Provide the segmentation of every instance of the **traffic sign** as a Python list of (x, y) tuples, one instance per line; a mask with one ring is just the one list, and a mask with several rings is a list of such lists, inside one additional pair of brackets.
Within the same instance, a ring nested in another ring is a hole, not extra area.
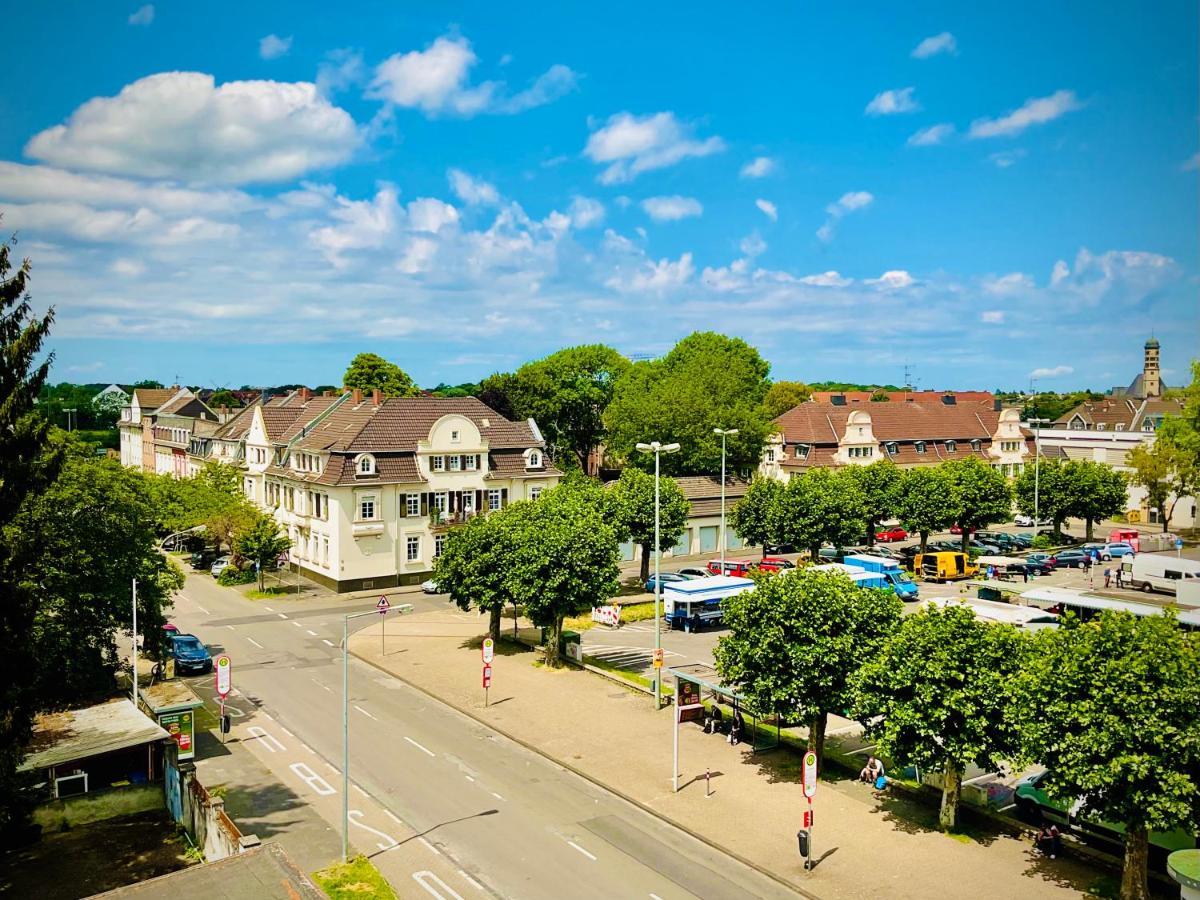
[(664, 652), (662, 648), (655, 648), (653, 651), (653, 664), (654, 668), (662, 668), (663, 664)]
[(1177, 550), (1182, 549), (1183, 545), (1183, 541), (1181, 538), (1177, 538), (1175, 542), (1175, 546)]
[(215, 670), (216, 692), (223, 700), (231, 692), (231, 661), (228, 655), (222, 655), (215, 661)]
[(484, 664), (482, 671), (482, 685), (485, 689), (489, 688), (492, 676), (492, 667), (488, 664)]
[(810, 830), (813, 826), (813, 811), (810, 809), (803, 811), (803, 827)]
[(494, 657), (494, 640), (490, 637), (483, 640), (481, 649), (482, 651), (482, 659), (484, 664), (490, 665)]
[(814, 751), (809, 750), (804, 754), (803, 761), (803, 787), (804, 795), (811, 800), (814, 796), (816, 792), (817, 782), (817, 757)]
[(390, 608), (390, 604), (388, 600), (385, 596), (381, 596), (375, 606), (381, 615), (386, 615)]

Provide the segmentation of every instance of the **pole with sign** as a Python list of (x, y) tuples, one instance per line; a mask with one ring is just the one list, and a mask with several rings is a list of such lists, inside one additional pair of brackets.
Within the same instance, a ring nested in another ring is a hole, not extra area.
[(807, 871), (812, 869), (812, 835), (814, 823), (813, 802), (817, 785), (817, 756), (814, 751), (810, 750), (804, 754), (802, 772), (803, 791), (809, 807), (803, 812), (803, 827), (799, 834), (800, 851), (805, 860), (804, 866)]
[(386, 641), (386, 617), (390, 608), (390, 604), (386, 596), (381, 596), (377, 602), (376, 607), (381, 617), (381, 656), (386, 655), (385, 643)]
[(231, 690), (231, 658), (224, 654), (217, 658), (214, 665), (215, 673), (215, 682), (216, 692), (220, 699), (220, 708), (222, 741), (223, 745), (226, 739), (225, 710), (225, 700)]
[(494, 640), (490, 637), (484, 639), (481, 646), (482, 668), (482, 685), (485, 692), (485, 707), (489, 707), (489, 691), (492, 674), (492, 668), (491, 664), (494, 658)]
[(1177, 552), (1177, 558), (1181, 558), (1181, 552), (1183, 545), (1183, 540), (1180, 538), (1176, 538), (1175, 545)]

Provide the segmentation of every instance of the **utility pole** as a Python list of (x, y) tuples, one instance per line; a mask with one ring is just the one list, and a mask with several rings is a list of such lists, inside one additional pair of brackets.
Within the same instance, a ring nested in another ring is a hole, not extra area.
[(720, 435), (722, 440), (721, 469), (721, 509), (720, 532), (720, 544), (721, 574), (725, 576), (726, 548), (726, 473), (726, 440), (727, 436), (735, 435), (739, 433), (738, 429), (728, 429), (714, 428), (714, 434)]
[(653, 691), (655, 699), (656, 709), (661, 708), (661, 658), (662, 654), (661, 631), (661, 622), (662, 616), (660, 567), (661, 557), (660, 534), (660, 454), (678, 452), (681, 446), (677, 443), (663, 445), (659, 440), (648, 443), (638, 443), (635, 448), (643, 452), (653, 452), (655, 456), (655, 532), (654, 536), (655, 554), (655, 642)]
[(1034, 505), (1034, 520), (1033, 524), (1035, 537), (1039, 532), (1039, 503), (1040, 469), (1040, 426), (1051, 421), (1043, 418), (1033, 418), (1027, 421), (1035, 427), (1035, 482)]
[(133, 701), (136, 708), (138, 702), (139, 689), (138, 680), (138, 638), (137, 615), (137, 579), (133, 577), (132, 582), (132, 673)]

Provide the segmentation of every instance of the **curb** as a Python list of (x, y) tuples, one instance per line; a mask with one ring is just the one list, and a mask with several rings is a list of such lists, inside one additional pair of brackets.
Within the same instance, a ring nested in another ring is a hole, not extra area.
[(683, 832), (703, 844), (734, 859), (807, 900), (823, 900), (821, 898), (736, 852), (729, 849), (698, 833), (611, 785), (600, 781), (573, 765), (555, 758), (538, 747), (482, 718), (470, 710), (443, 698), (351, 650), (351, 655), (363, 662), (417, 690), (431, 699), (441, 703), (560, 767), (569, 771), (593, 785), (611, 793), (664, 823)]

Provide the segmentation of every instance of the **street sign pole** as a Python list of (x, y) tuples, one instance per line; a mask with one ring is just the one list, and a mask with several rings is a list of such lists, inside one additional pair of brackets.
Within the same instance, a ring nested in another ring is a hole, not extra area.
[(481, 645), (482, 671), (482, 683), (485, 693), (485, 709), (489, 706), (490, 702), (489, 697), (489, 692), (492, 673), (492, 668), (491, 664), (494, 658), (494, 640), (490, 637), (484, 639)]
[(385, 596), (381, 596), (376, 607), (381, 617), (381, 657), (386, 656), (386, 616), (390, 607), (390, 603)]
[(230, 656), (223, 654), (216, 659), (214, 666), (214, 675), (216, 692), (220, 699), (220, 728), (222, 736), (222, 745), (226, 743), (225, 714), (225, 701), (232, 688), (231, 671), (232, 666)]
[(803, 790), (808, 806), (803, 815), (803, 827), (802, 834), (807, 835), (804, 842), (805, 858), (804, 866), (806, 871), (811, 872), (812, 868), (814, 820), (813, 807), (813, 799), (816, 793), (817, 781), (817, 757), (814, 751), (808, 750), (803, 757), (802, 776)]

